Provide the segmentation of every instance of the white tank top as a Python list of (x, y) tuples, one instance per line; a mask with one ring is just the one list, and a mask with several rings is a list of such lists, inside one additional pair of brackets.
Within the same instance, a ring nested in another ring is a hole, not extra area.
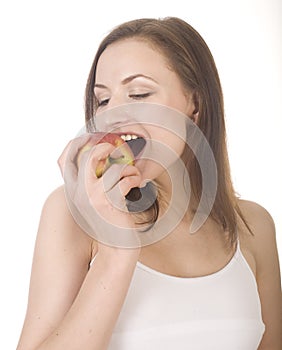
[(261, 307), (255, 278), (238, 245), (237, 249), (232, 259), (224, 268), (217, 272), (207, 276), (192, 278), (175, 277), (158, 272), (138, 262), (135, 271), (129, 290), (111, 339), (108, 350), (225, 350), (250, 350), (257, 349), (262, 338), (265, 328), (261, 315)]

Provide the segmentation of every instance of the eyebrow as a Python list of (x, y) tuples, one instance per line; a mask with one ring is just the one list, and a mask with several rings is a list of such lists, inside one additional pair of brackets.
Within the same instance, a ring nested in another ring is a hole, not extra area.
[[(122, 85), (125, 85), (129, 83), (135, 79), (140, 77), (143, 78), (153, 81), (155, 83), (157, 83), (158, 82), (149, 76), (142, 74), (135, 74), (128, 77), (123, 80), (122, 81)], [(107, 87), (105, 85), (101, 84), (96, 84), (95, 83), (94, 88), (99, 88), (106, 89)]]

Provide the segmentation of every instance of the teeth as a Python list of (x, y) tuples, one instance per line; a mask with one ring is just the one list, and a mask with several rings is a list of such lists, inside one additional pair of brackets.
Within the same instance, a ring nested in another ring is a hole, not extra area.
[(120, 136), (124, 141), (128, 141), (133, 139), (137, 139), (138, 137), (137, 135), (131, 134), (133, 135), (128, 134), (125, 134)]

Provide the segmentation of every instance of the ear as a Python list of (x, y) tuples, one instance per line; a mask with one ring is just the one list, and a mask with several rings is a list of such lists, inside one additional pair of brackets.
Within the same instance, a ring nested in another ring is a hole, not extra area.
[(195, 123), (198, 124), (199, 118), (199, 111), (197, 110), (195, 110), (192, 115), (191, 117), (190, 115), (191, 120)]
[(199, 118), (199, 96), (198, 92), (194, 91), (192, 95), (191, 101), (193, 105), (193, 111), (189, 113), (189, 117), (194, 123), (198, 124)]

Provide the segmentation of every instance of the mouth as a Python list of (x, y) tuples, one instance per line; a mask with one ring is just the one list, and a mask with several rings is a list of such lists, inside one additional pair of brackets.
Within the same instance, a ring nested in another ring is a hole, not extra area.
[(142, 136), (134, 134), (121, 134), (120, 136), (127, 144), (130, 148), (135, 158), (135, 159), (139, 156), (140, 156), (142, 151), (144, 148), (146, 144), (146, 140)]
[[(135, 134), (119, 134), (119, 135), (127, 144), (131, 150), (134, 156), (135, 160), (139, 160), (138, 159), (141, 155), (145, 147), (146, 143), (146, 139), (143, 137), (139, 135)], [(139, 187), (133, 187), (135, 188), (131, 188), (127, 195), (125, 196), (127, 201), (127, 207), (130, 213), (131, 212), (138, 212), (142, 209), (142, 205), (140, 208), (140, 202), (143, 198), (142, 204), (144, 207), (144, 199), (142, 193)], [(136, 206), (135, 202), (139, 202)]]

